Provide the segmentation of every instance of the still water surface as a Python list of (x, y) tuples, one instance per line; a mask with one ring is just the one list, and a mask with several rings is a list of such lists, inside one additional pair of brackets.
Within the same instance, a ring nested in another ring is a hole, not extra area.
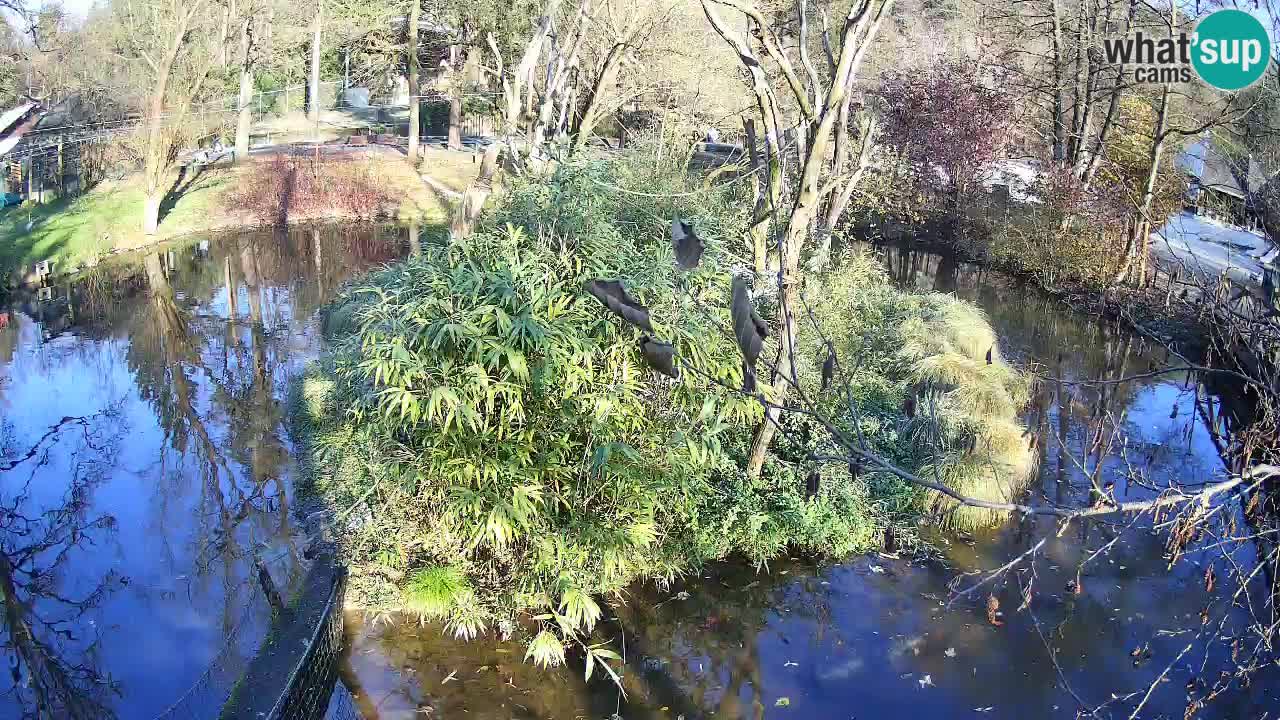
[(321, 347), (315, 312), (342, 281), (403, 254), (406, 232), (392, 228), (254, 233), (210, 242), (194, 242), (100, 267), (83, 280), (17, 299), (0, 315), (0, 468), (17, 463), (0, 477), (0, 571), (3, 594), (5, 664), (18, 668), (0, 678), (0, 718), (33, 716), (39, 706), (56, 718), (155, 718), (171, 708), (170, 717), (217, 717), (217, 697), (261, 640), (269, 617), (251, 573), (254, 557), (265, 561), (281, 585), (296, 581), (300, 546), (290, 510), (293, 468), (282, 403), (289, 380)]
[[(0, 587), (5, 597), (3, 648), (22, 670), (0, 680), (0, 718), (33, 716), (38, 703), (59, 708), (58, 717), (105, 718), (205, 717), (265, 632), (268, 614), (251, 574), (255, 557), (267, 563), (280, 584), (297, 583), (302, 544), (292, 511), (292, 448), (283, 424), (287, 381), (321, 350), (316, 311), (346, 279), (407, 252), (406, 231), (391, 228), (325, 228), (196, 241), (100, 268), (87, 278), (11, 305), (0, 324), (0, 469), (0, 548)], [(375, 622), (349, 613), (350, 647), (340, 674), (367, 718), (698, 718), (1075, 717), (1079, 702), (1092, 707), (1146, 688), (1197, 632), (1208, 600), (1199, 557), (1168, 570), (1162, 540), (1139, 527), (1124, 534), (1111, 550), (1080, 570), (1081, 559), (1122, 532), (1096, 520), (1059, 537), (1043, 519), (969, 538), (937, 538), (939, 557), (929, 560), (877, 556), (821, 565), (790, 558), (760, 570), (729, 562), (668, 589), (636, 587), (602, 632), (626, 647), (627, 702), (604, 680), (583, 681), (579, 665), (545, 672), (525, 665), (517, 642), (454, 642), (433, 625)], [(1039, 438), (1040, 472), (1034, 494), (1057, 502), (1083, 497), (1093, 471), (1116, 484), (1118, 496), (1142, 496), (1134, 477), (1156, 485), (1220, 473), (1222, 465), (1210, 426), (1221, 411), (1219, 399), (1182, 374), (1105, 387), (1043, 385), (1025, 419)], [(1165, 365), (1166, 355), (1116, 327), (1094, 322), (990, 273), (927, 254), (880, 250), (899, 284), (956, 293), (988, 311), (1007, 357), (1067, 380), (1122, 376)], [(1044, 554), (1035, 569), (996, 589), (1006, 624), (988, 623), (985, 593), (947, 608), (948, 584), (961, 572), (997, 567), (1044, 539)], [(1153, 692), (1141, 717), (1182, 717), (1192, 667), (1219, 668), (1228, 648), (1198, 644)], [(1280, 712), (1280, 682), (1274, 672), (1212, 704), (1200, 717), (1255, 718)], [(1099, 418), (1128, 437), (1086, 457)], [(1104, 706), (1102, 716), (1128, 717), (1137, 699)], [(1031, 610), (1019, 613), (1020, 582), (1034, 584)], [(1136, 665), (1128, 653), (1148, 643), (1153, 657)], [(1218, 604), (1229, 627), (1245, 622)], [(1081, 593), (1066, 591), (1080, 572)]]

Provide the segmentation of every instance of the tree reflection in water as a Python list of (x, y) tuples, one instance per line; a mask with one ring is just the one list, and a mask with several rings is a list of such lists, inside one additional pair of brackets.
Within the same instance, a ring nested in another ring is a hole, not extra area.
[[(214, 717), (234, 678), (213, 671), (211, 661), (255, 653), (267, 623), (252, 561), (262, 558), (285, 590), (298, 574), (300, 550), (288, 500), (293, 472), (281, 406), (289, 380), (318, 349), (317, 309), (351, 276), (404, 253), (405, 229), (348, 226), (255, 232), (210, 239), (194, 238), (132, 256), (112, 258), (46, 296), (19, 292), (0, 311), (0, 414), (12, 422), (0, 446), (20, 454), (62, 414), (90, 414), (110, 404), (119, 414), (64, 428), (20, 467), (0, 477), (0, 540), (6, 659), (16, 657), (21, 675), (0, 685), (0, 718), (152, 718), (178, 699), (198, 706), (201, 717)], [(94, 445), (117, 453), (110, 464), (69, 443), (85, 434)], [(30, 551), (45, 536), (71, 549)], [(130, 426), (108, 440), (102, 435), (126, 420)], [(52, 512), (56, 500), (69, 506), (61, 515)], [(112, 528), (106, 516), (120, 517), (120, 527)], [(38, 521), (45, 529), (17, 526)], [(0, 456), (0, 469), (15, 460)]]
[[(0, 695), (14, 697), (26, 718), (81, 720), (99, 720), (115, 717), (108, 705), (118, 688), (95, 667), (94, 656), (98, 641), (96, 624), (88, 622), (107, 595), (128, 581), (112, 572), (86, 584), (84, 577), (64, 584), (67, 562), (76, 551), (95, 546), (116, 527), (113, 517), (93, 510), (91, 495), (110, 459), (109, 448), (116, 438), (106, 435), (98, 418), (64, 418), (32, 448), (0, 447), (0, 608), (3, 632), (0, 643), (10, 664), (0, 685)], [(44, 498), (44, 489), (37, 486), (37, 469), (45, 464), (51, 444), (71, 445), (73, 475), (61, 497)]]

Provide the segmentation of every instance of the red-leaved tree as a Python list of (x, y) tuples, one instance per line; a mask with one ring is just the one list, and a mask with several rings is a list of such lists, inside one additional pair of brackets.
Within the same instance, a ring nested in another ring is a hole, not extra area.
[(942, 59), (923, 69), (904, 69), (891, 72), (883, 77), (877, 93), (883, 104), (881, 141), (901, 159), (909, 175), (922, 191), (940, 193), (954, 203), (980, 181), (982, 175), (1004, 152), (1013, 125), (1015, 104), (998, 78), (983, 78), (979, 64), (969, 60)]

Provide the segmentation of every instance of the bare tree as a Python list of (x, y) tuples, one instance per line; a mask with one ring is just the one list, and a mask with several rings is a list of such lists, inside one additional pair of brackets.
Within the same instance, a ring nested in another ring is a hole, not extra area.
[[(768, 182), (766, 216), (755, 219), (758, 224), (769, 222), (777, 239), (779, 304), (777, 323), (780, 335), (780, 361), (771, 379), (773, 392), (782, 400), (795, 380), (796, 332), (802, 257), (816, 235), (828, 232), (839, 220), (839, 212), (821, 213), (832, 194), (855, 181), (863, 166), (850, 168), (847, 147), (854, 81), (893, 0), (856, 0), (850, 4), (834, 36), (823, 25), (823, 47), (830, 49), (825, 76), (819, 73), (808, 53), (810, 10), (805, 0), (797, 1), (801, 75), (772, 25), (757, 7), (738, 0), (703, 0), (704, 12), (718, 34), (734, 49), (749, 77), (763, 134)], [(758, 477), (777, 426), (780, 410), (771, 407), (755, 435), (747, 464), (747, 474)], [(739, 32), (719, 15), (716, 6), (731, 8), (745, 20), (748, 32)], [(784, 105), (773, 88), (781, 83), (795, 112), (789, 122)], [(783, 153), (794, 153), (798, 160), (792, 173)], [(756, 242), (756, 268), (763, 267), (760, 242)], [(768, 69), (761, 60), (759, 50), (770, 62)], [(784, 148), (787, 136), (795, 139)]]
[(145, 107), (144, 200), (143, 231), (149, 235), (155, 234), (159, 225), (161, 206), (166, 194), (165, 184), (187, 129), (183, 120), (202, 93), (217, 62), (216, 35), (201, 23), (208, 23), (207, 6), (210, 0), (150, 0), (112, 5), (118, 24), (118, 40), (128, 59), (142, 64), (151, 91)]
[(324, 0), (316, 0), (310, 49), (309, 91), (308, 119), (318, 126), (320, 109), (320, 77), (321, 51), (324, 10)]
[(255, 8), (249, 5), (240, 21), (240, 62), (238, 108), (235, 136), (235, 162), (242, 162), (248, 158), (254, 84), (254, 66), (261, 52), (258, 40), (255, 36)]

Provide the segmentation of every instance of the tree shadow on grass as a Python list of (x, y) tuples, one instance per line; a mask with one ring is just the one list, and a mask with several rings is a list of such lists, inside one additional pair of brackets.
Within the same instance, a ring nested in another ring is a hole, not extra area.
[(174, 183), (162, 199), (157, 220), (161, 223), (173, 210), (182, 197), (193, 191), (208, 187), (216, 173), (207, 172), (205, 164), (190, 163), (182, 166)]
[[(0, 217), (0, 292), (13, 278), (9, 276), (24, 267), (41, 260), (55, 257), (71, 247), (76, 232), (84, 223), (69, 224), (65, 220), (53, 228), (46, 225), (54, 215), (70, 212), (68, 203), (60, 201), (56, 206), (45, 206), (30, 212), (24, 208), (13, 208)], [(32, 222), (31, 228), (27, 229), (27, 222)]]
[(443, 212), (443, 216), (446, 220), (453, 216), (462, 198), (462, 194), (452, 191), (438, 181), (423, 176), (423, 184), (427, 187), (431, 194), (435, 198)]

